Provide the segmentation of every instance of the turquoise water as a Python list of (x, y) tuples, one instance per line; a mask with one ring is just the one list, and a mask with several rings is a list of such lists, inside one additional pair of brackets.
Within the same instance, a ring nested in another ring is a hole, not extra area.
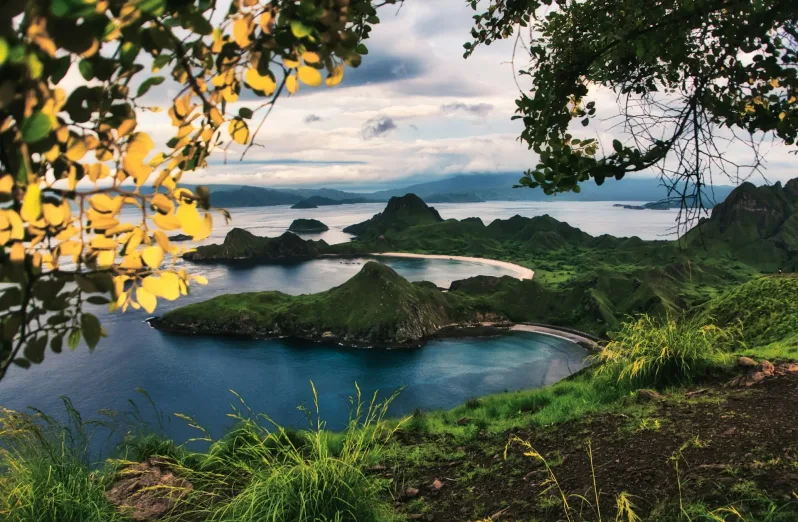
[[(556, 381), (581, 368), (585, 350), (567, 341), (537, 334), (515, 333), (493, 338), (439, 340), (414, 350), (369, 350), (307, 344), (298, 345), (280, 340), (255, 340), (219, 337), (189, 337), (166, 334), (149, 327), (142, 312), (107, 315), (96, 309), (109, 335), (92, 354), (84, 347), (60, 354), (48, 353), (44, 363), (28, 371), (14, 367), (0, 385), (0, 404), (14, 409), (35, 406), (49, 413), (61, 411), (59, 395), (69, 396), (84, 416), (106, 408), (121, 411), (130, 409), (128, 399), (136, 397), (135, 388), (145, 389), (168, 418), (177, 412), (191, 416), (217, 436), (230, 422), (226, 415), (237, 400), (228, 390), (236, 390), (254, 411), (266, 413), (285, 426), (303, 426), (306, 419), (296, 406), (312, 402), (311, 379), (320, 392), (322, 417), (333, 427), (339, 427), (347, 420), (349, 395), (353, 394), (355, 381), (367, 395), (378, 389), (387, 395), (404, 386), (390, 413), (398, 415), (421, 409), (450, 408), (474, 396), (545, 385)], [(211, 283), (176, 303), (163, 303), (158, 312), (223, 293), (273, 289), (295, 294), (317, 292), (344, 282), (361, 268), (366, 259), (326, 259), (291, 265), (273, 265), (242, 269), (219, 266), (191, 267), (209, 276)], [(445, 260), (382, 259), (410, 280), (430, 280), (443, 287), (451, 281), (479, 274), (504, 275), (505, 269), (480, 264)], [(195, 435), (180, 419), (172, 418), (165, 430), (179, 441)]]
[[(415, 350), (357, 350), (332, 346), (291, 344), (280, 340), (253, 340), (213, 337), (186, 337), (164, 334), (147, 326), (144, 312), (108, 315), (101, 307), (94, 307), (109, 335), (92, 354), (83, 345), (74, 352), (47, 353), (45, 362), (27, 371), (14, 367), (0, 384), (0, 405), (17, 409), (33, 406), (50, 413), (62, 411), (59, 396), (68, 396), (87, 417), (102, 409), (127, 410), (137, 388), (146, 389), (170, 421), (165, 430), (179, 441), (196, 434), (171, 415), (177, 411), (193, 417), (217, 436), (230, 423), (226, 415), (237, 400), (228, 390), (236, 390), (255, 412), (265, 412), (282, 424), (301, 427), (306, 420), (296, 407), (313, 399), (309, 382), (313, 380), (321, 396), (321, 414), (332, 427), (339, 427), (347, 418), (349, 396), (356, 381), (367, 395), (378, 388), (386, 395), (403, 388), (390, 413), (398, 415), (420, 409), (450, 408), (474, 396), (548, 385), (583, 367), (584, 349), (564, 340), (530, 333), (516, 333), (494, 338), (441, 340)], [(158, 312), (225, 293), (272, 290), (295, 294), (319, 292), (340, 284), (355, 275), (367, 258), (349, 260), (323, 259), (298, 264), (259, 266), (245, 269), (222, 266), (181, 264), (190, 271), (203, 274), (211, 281), (207, 287), (192, 287), (192, 295), (173, 303), (160, 302)], [(665, 212), (638, 212), (613, 208), (610, 203), (496, 203), (439, 205), (443, 218), (480, 216), (485, 222), (518, 214), (530, 216), (547, 213), (595, 233), (607, 233), (619, 236), (635, 234), (649, 239), (667, 236), (673, 216)], [(283, 232), (294, 217), (319, 217), (332, 228), (322, 237), (331, 243), (350, 240), (340, 229), (382, 210), (382, 204), (329, 207), (304, 212), (281, 207), (235, 210), (233, 225), (252, 230), (255, 234), (273, 236)], [(379, 258), (410, 280), (427, 280), (445, 288), (454, 280), (480, 275), (500, 276), (510, 273), (499, 267), (461, 261)], [(221, 241), (229, 226), (215, 228), (213, 241)]]

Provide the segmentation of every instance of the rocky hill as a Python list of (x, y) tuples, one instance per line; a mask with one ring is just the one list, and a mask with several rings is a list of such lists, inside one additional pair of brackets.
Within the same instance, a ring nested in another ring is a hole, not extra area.
[(313, 196), (298, 202), (290, 208), (295, 209), (308, 209), (317, 208), (323, 206), (331, 206), (365, 203), (371, 203), (377, 201), (364, 198), (333, 199), (321, 196)]
[(375, 239), (389, 232), (402, 230), (415, 226), (442, 222), (443, 220), (440, 215), (433, 207), (429, 207), (423, 200), (414, 194), (407, 194), (403, 196), (391, 198), (383, 212), (375, 215), (371, 219), (345, 228), (344, 232), (350, 233), (364, 239)]
[(287, 232), (277, 238), (259, 237), (244, 229), (234, 228), (227, 234), (223, 243), (197, 247), (195, 251), (184, 254), (183, 259), (195, 262), (268, 262), (307, 259), (317, 257), (329, 248), (328, 244), (323, 241), (304, 240), (291, 232)]

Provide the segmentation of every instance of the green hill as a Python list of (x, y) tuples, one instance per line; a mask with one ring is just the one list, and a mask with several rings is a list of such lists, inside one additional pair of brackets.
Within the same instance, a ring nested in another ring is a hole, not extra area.
[(287, 232), (276, 238), (259, 237), (244, 229), (234, 228), (226, 236), (222, 245), (214, 244), (198, 247), (195, 251), (184, 254), (182, 258), (195, 262), (243, 262), (264, 262), (316, 258), (328, 249), (327, 243), (323, 241), (304, 240), (291, 232)]
[(342, 285), (318, 294), (293, 296), (277, 292), (265, 292), (225, 295), (174, 310), (154, 322), (155, 326), (166, 330), (194, 334), (231, 334), (257, 337), (284, 336), (313, 340), (327, 339), (350, 344), (411, 345), (418, 344), (445, 326), (465, 316), (457, 310), (452, 300), (430, 283), (410, 283), (388, 267), (375, 262), (368, 262), (357, 275)]
[(344, 232), (353, 234), (363, 239), (376, 239), (387, 233), (403, 230), (413, 226), (436, 223), (443, 221), (438, 212), (433, 208), (426, 205), (423, 200), (414, 194), (407, 194), (401, 197), (394, 197), (390, 199), (384, 211), (363, 222), (344, 228)]

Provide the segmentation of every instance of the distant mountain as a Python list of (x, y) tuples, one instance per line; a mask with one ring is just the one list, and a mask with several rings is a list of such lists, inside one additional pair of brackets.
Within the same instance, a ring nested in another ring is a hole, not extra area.
[(474, 193), (470, 192), (465, 193), (438, 193), (427, 196), (422, 199), (428, 203), (469, 203), (482, 202), (486, 201)]
[(399, 231), (413, 226), (436, 223), (443, 221), (440, 215), (433, 207), (429, 207), (421, 198), (414, 194), (407, 194), (401, 197), (392, 197), (383, 212), (375, 215), (369, 220), (344, 228), (343, 231), (365, 239), (375, 239), (389, 231)]
[[(672, 196), (657, 178), (635, 178), (628, 176), (621, 181), (609, 180), (600, 186), (590, 182), (582, 184), (580, 193), (564, 193), (553, 196), (546, 196), (541, 189), (519, 188), (511, 188), (519, 182), (520, 174), (475, 174), (473, 175), (459, 175), (441, 180), (411, 185), (403, 188), (380, 191), (369, 194), (368, 197), (390, 197), (413, 193), (426, 200), (431, 196), (440, 194), (471, 193), (486, 201), (504, 200), (531, 201), (658, 201), (667, 199)], [(735, 187), (718, 185), (707, 191), (707, 201), (721, 202)]]
[(312, 196), (297, 203), (290, 208), (295, 209), (308, 209), (317, 208), (323, 206), (329, 206), (377, 202), (376, 200), (372, 200), (360, 197), (356, 198), (336, 199), (320, 196)]
[(283, 191), (249, 186), (242, 186), (229, 190), (218, 191), (211, 190), (211, 204), (216, 207), (227, 208), (253, 207), (264, 206), (289, 205), (295, 204), (303, 198), (299, 195)]

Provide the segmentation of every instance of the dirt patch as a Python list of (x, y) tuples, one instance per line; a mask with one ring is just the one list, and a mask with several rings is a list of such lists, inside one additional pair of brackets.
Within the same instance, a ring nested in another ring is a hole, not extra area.
[(153, 457), (144, 462), (126, 467), (120, 472), (120, 478), (109, 490), (106, 494), (109, 501), (136, 521), (145, 521), (156, 520), (173, 510), (178, 500), (188, 494), (193, 487), (188, 481), (174, 474), (171, 470), (168, 462)]
[[(615, 520), (615, 500), (620, 493), (627, 492), (643, 520), (661, 520), (678, 508), (680, 484), (684, 505), (698, 501), (716, 508), (734, 503), (741, 511), (750, 508), (735, 502), (760, 502), (763, 495), (781, 505), (794, 501), (789, 509), (797, 509), (794, 496), (798, 488), (798, 374), (791, 371), (777, 371), (752, 387), (732, 388), (720, 382), (648, 402), (626, 413), (601, 414), (550, 427), (535, 428), (475, 441), (464, 448), (466, 455), (458, 460), (429, 463), (417, 467), (393, 470), (404, 484), (420, 489), (412, 504), (402, 503), (396, 509), (408, 513), (422, 512), (438, 522), (480, 520), (493, 516), (499, 520), (562, 520), (562, 506), (548, 489), (548, 474), (540, 461), (524, 455), (521, 446), (511, 446), (506, 461), (503, 456), (505, 444), (513, 435), (528, 442), (548, 460), (564, 492), (593, 498), (593, 468), (600, 493), (600, 506), (605, 519)], [(591, 508), (585, 505), (584, 520), (596, 520)], [(456, 449), (448, 440), (437, 440), (436, 443)], [(798, 520), (794, 511), (781, 520)], [(433, 488), (435, 479), (441, 480), (445, 487)], [(592, 449), (592, 466), (587, 451), (588, 440)], [(571, 504), (579, 506), (581, 502), (574, 497)]]

